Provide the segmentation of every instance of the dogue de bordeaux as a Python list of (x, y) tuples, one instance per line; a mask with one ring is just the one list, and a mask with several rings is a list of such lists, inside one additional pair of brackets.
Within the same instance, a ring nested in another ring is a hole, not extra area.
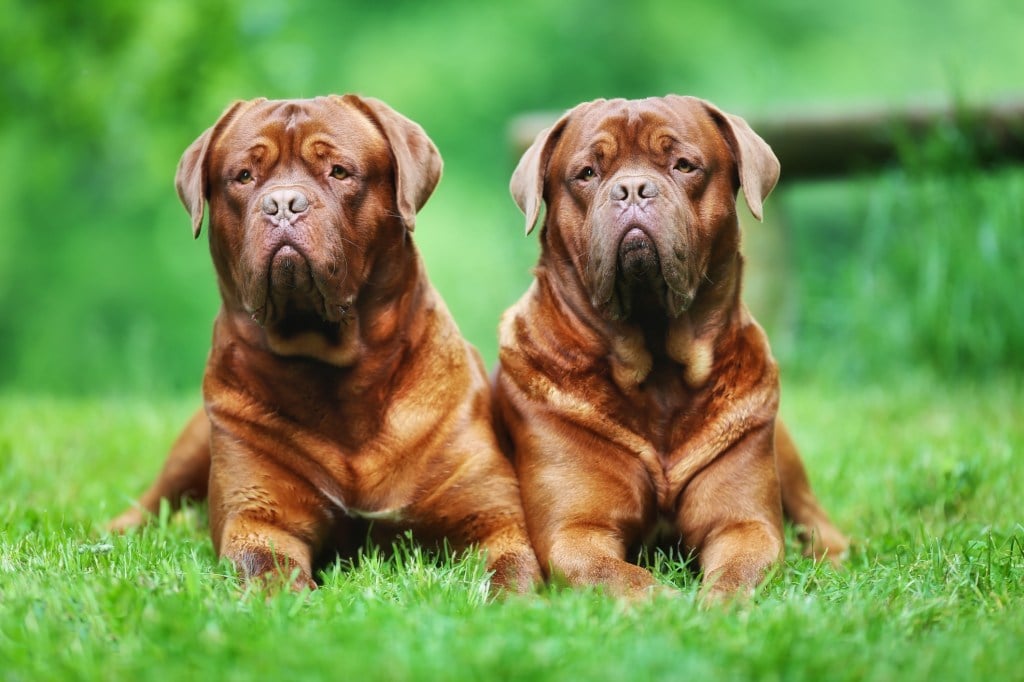
[(478, 353), (466, 343), (428, 277), (411, 238), (416, 215), (439, 181), (443, 161), (422, 128), (378, 100), (351, 95), (302, 100), (236, 102), (184, 152), (175, 178), (179, 196), (190, 213), (195, 236), (199, 235), (205, 204), (209, 204), (211, 250), (222, 300), (203, 382), (204, 404), (174, 445), (161, 474), (139, 503), (110, 523), (115, 530), (139, 525), (166, 498), (176, 505), (184, 494), (208, 495), (213, 543), (219, 555), (231, 558), (244, 578), (280, 582), (280, 574), (292, 575), (292, 588), (314, 587), (314, 566), (338, 548), (357, 546), (367, 530), (356, 521), (371, 518), (378, 528), (412, 529), (417, 538), (447, 539), (455, 549), (475, 544), (485, 549), (493, 590), (524, 591), (542, 576), (527, 535), (515, 473), (494, 437), (489, 382)]
[(600, 584), (613, 593), (636, 598), (656, 586), (652, 574), (625, 560), (659, 528), (700, 562), (706, 599), (750, 591), (783, 553), (783, 512), (802, 528), (810, 553), (837, 561), (847, 549), (847, 539), (832, 525), (813, 494), (796, 447), (776, 416), (779, 396), (778, 372), (765, 335), (740, 300), (742, 266), (736, 197), (741, 185), (752, 214), (760, 220), (763, 201), (777, 181), (780, 166), (770, 147), (741, 119), (697, 98), (670, 96), (633, 101), (599, 100), (577, 106), (536, 138), (515, 169), (510, 188), (531, 232), (545, 203), (541, 253), (531, 288), (502, 318), (495, 400), (501, 426), (511, 442), (531, 539), (543, 569), (573, 585)]

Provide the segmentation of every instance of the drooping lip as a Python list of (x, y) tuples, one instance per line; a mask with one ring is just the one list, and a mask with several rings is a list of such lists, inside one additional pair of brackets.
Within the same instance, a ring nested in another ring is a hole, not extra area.
[(291, 257), (293, 254), (300, 257), (305, 258), (305, 255), (294, 245), (288, 242), (283, 242), (271, 256), (271, 262), (278, 257)]
[(299, 290), (303, 285), (307, 287), (315, 287), (314, 266), (306, 251), (296, 244), (290, 241), (282, 241), (270, 250), (269, 257), (265, 259), (265, 279), (268, 297), (286, 292)]
[(664, 281), (658, 249), (653, 239), (642, 227), (636, 226), (626, 230), (619, 242), (616, 255), (616, 278), (636, 284), (644, 281), (656, 287), (656, 280)]
[[(616, 245), (613, 252), (602, 254), (602, 262), (607, 269), (603, 275), (592, 279), (593, 285), (591, 300), (593, 306), (607, 316), (614, 318), (620, 317), (623, 311), (615, 312), (622, 302), (616, 303), (616, 296), (621, 296), (625, 291), (621, 286), (631, 287), (644, 281), (659, 290), (666, 316), (676, 318), (687, 310), (694, 300), (695, 292), (682, 255), (679, 250), (680, 244), (663, 239), (656, 239), (651, 227), (637, 222), (631, 222), (622, 227), (618, 238), (611, 242)], [(638, 252), (646, 249), (650, 250), (650, 261), (645, 269), (633, 272), (625, 261), (633, 257), (643, 257)], [(639, 273), (639, 277), (631, 276)]]
[(591, 292), (591, 300), (595, 308), (602, 309), (610, 304), (620, 279), (626, 277), (633, 271), (633, 258), (642, 258), (645, 250), (648, 254), (647, 272), (661, 272), (663, 268), (661, 251), (648, 226), (638, 221), (631, 221), (627, 223), (614, 225), (615, 234), (611, 239), (603, 240), (603, 246), (591, 252), (591, 263), (596, 265), (596, 269), (590, 272)]
[(633, 225), (627, 227), (619, 243), (619, 252), (620, 256), (633, 251), (644, 248), (651, 248), (656, 252), (656, 248), (653, 241), (644, 228), (638, 225)]
[[(306, 257), (290, 244), (283, 244), (271, 257), (268, 272), (272, 284), (281, 287), (296, 287), (295, 277), (300, 274), (296, 270), (296, 260), (305, 261), (307, 271), (310, 263)], [(274, 282), (275, 278), (279, 280)]]
[[(274, 315), (282, 312), (275, 310), (275, 299), (286, 300), (289, 283), (279, 282), (281, 286), (275, 287), (275, 273), (279, 276), (287, 276), (287, 272), (282, 273), (281, 269), (286, 270), (292, 266), (296, 258), (303, 259), (308, 272), (310, 288), (308, 295), (316, 295), (319, 299), (318, 313), (325, 322), (335, 323), (342, 322), (349, 316), (354, 297), (350, 296), (340, 301), (332, 294), (337, 291), (341, 282), (334, 281), (323, 275), (315, 260), (311, 259), (302, 247), (289, 241), (284, 241), (267, 250), (268, 255), (262, 260), (263, 266), (252, 274), (249, 300), (245, 305), (246, 311), (255, 322), (261, 326), (266, 326)], [(275, 263), (280, 259), (288, 259), (280, 265)], [(335, 270), (345, 271), (344, 264)], [(292, 281), (291, 288), (296, 285)], [(341, 281), (346, 277), (342, 274)]]

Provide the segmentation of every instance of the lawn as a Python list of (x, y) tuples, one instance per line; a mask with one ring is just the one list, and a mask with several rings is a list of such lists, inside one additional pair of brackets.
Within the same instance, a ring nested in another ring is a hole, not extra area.
[(804, 378), (784, 385), (783, 412), (804, 449), (814, 483), (839, 525), (856, 540), (847, 569), (838, 572), (802, 558), (792, 543), (785, 563), (751, 602), (702, 610), (695, 599), (696, 583), (676, 558), (658, 554), (646, 560), (664, 581), (681, 587), (682, 595), (628, 607), (596, 592), (553, 590), (499, 602), (488, 600), (480, 561), (427, 555), (407, 542), (389, 557), (370, 547), (357, 566), (331, 566), (315, 594), (272, 596), (247, 593), (214, 556), (205, 531), (202, 505), (168, 516), (139, 534), (111, 538), (100, 526), (154, 475), (165, 447), (195, 404), (191, 399), (66, 399), (7, 394), (0, 402), (0, 679), (155, 679), (667, 679), (1024, 679), (1019, 649), (1024, 641), (1024, 517), (1021, 513), (1024, 384), (1010, 379), (952, 385), (924, 376), (909, 375), (885, 384), (819, 385)]

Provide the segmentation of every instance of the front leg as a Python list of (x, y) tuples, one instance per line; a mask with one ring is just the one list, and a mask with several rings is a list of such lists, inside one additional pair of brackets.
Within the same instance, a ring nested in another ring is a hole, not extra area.
[(627, 546), (620, 531), (611, 524), (599, 522), (571, 522), (557, 528), (549, 529), (547, 541), (542, 553), (553, 579), (563, 581), (572, 586), (601, 586), (611, 595), (630, 600), (650, 598), (658, 588), (658, 583), (650, 572), (625, 560)]
[(517, 509), (517, 514), (502, 517), (500, 513), (492, 518), (492, 522), (486, 530), (480, 534), (478, 542), (486, 554), (486, 569), (491, 572), (490, 589), (493, 594), (514, 593), (523, 594), (535, 589), (541, 581), (541, 571), (533, 549), (529, 542), (523, 518)]
[(655, 496), (650, 478), (640, 460), (631, 454), (593, 435), (563, 422), (545, 427), (537, 423), (531, 424), (532, 432), (520, 431), (516, 448), (516, 458), (528, 528), (541, 565), (551, 577), (574, 586), (602, 586), (612, 595), (629, 599), (647, 598), (656, 590), (658, 583), (650, 572), (626, 561), (626, 550), (653, 521)]
[(752, 591), (763, 579), (767, 570), (781, 559), (783, 551), (782, 516), (780, 493), (773, 452), (774, 424), (770, 423), (756, 428), (719, 455), (685, 486), (677, 510), (677, 526), (686, 545), (697, 550), (699, 561), (704, 573), (704, 595), (713, 598)]
[(279, 454), (257, 446), (240, 436), (215, 428), (213, 433), (209, 501), (212, 538), (217, 555), (231, 559), (243, 579), (275, 586), (285, 584), (296, 590), (317, 588), (312, 576), (312, 561), (332, 528), (331, 507), (320, 492), (294, 469), (283, 465)]

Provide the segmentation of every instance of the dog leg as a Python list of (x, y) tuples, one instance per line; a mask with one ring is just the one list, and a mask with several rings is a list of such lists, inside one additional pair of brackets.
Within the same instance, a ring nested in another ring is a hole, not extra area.
[(200, 408), (193, 415), (172, 446), (160, 473), (152, 485), (140, 498), (138, 502), (108, 523), (108, 531), (121, 532), (143, 525), (152, 515), (158, 513), (161, 499), (167, 499), (172, 510), (178, 510), (184, 497), (202, 499), (206, 497), (210, 470), (210, 442), (211, 426), (204, 409)]
[(783, 543), (780, 531), (766, 521), (740, 521), (716, 529), (707, 536), (700, 554), (701, 565), (704, 572), (704, 585), (701, 592), (706, 599), (713, 599), (752, 591), (763, 579), (768, 568), (780, 560), (783, 552)]
[(848, 553), (849, 541), (832, 523), (811, 488), (805, 468), (792, 438), (782, 422), (777, 420), (775, 437), (776, 461), (781, 489), (783, 509), (786, 517), (798, 526), (798, 532), (806, 554), (819, 560), (826, 559), (838, 566)]
[[(526, 442), (536, 450), (517, 452), (517, 462), (529, 530), (540, 564), (550, 577), (575, 586), (599, 585), (615, 596), (633, 599), (649, 597), (659, 586), (651, 572), (625, 561), (627, 549), (653, 521), (655, 514), (655, 496), (650, 478), (642, 463), (633, 454), (581, 433), (575, 442), (569, 439), (545, 441), (542, 436)], [(587, 455), (564, 446), (567, 441), (589, 449)]]
[(698, 550), (700, 563), (704, 573), (704, 599), (713, 599), (753, 590), (764, 577), (767, 569), (780, 560), (783, 553), (782, 514), (779, 489), (772, 450), (772, 429), (767, 426), (745, 436), (741, 441), (722, 454), (687, 485), (682, 494), (677, 519), (678, 526), (685, 543)]
[(551, 546), (542, 552), (541, 563), (548, 568), (552, 580), (565, 582), (572, 586), (602, 586), (613, 596), (633, 600), (649, 598), (659, 589), (659, 585), (650, 572), (638, 566), (625, 561), (626, 545), (614, 529), (590, 523), (581, 523), (563, 528), (553, 535)]
[(491, 571), (490, 589), (493, 594), (514, 593), (523, 594), (533, 590), (541, 581), (541, 570), (533, 550), (528, 541), (524, 523), (520, 517), (506, 526), (496, 530), (480, 540), (480, 544), (487, 554), (487, 570)]
[(312, 575), (312, 560), (334, 528), (334, 507), (312, 483), (296, 470), (265, 457), (259, 448), (250, 449), (240, 434), (214, 429), (212, 442), (213, 452), (209, 491), (210, 527), (214, 546), (219, 556), (229, 558), (235, 565), (241, 577), (248, 582), (260, 582), (272, 587), (286, 585), (295, 590), (316, 588)]
[(242, 516), (233, 516), (222, 523), (219, 556), (230, 558), (244, 581), (259, 583), (272, 589), (282, 586), (290, 587), (294, 591), (318, 588), (312, 577), (312, 550), (308, 542), (279, 527), (254, 518)]

